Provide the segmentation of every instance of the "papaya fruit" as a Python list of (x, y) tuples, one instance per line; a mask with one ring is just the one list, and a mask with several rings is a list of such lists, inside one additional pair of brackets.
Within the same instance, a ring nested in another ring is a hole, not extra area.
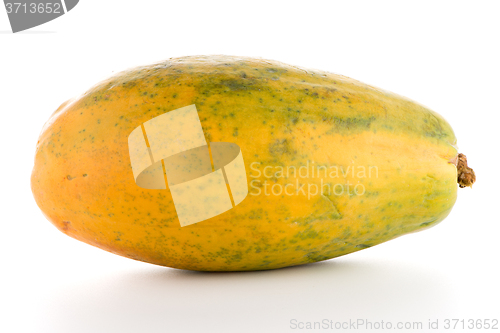
[(458, 186), (471, 186), (476, 179), (463, 154), (458, 154), (454, 131), (441, 115), (409, 99), (340, 75), (301, 68), (267, 60), (227, 56), (189, 56), (126, 70), (97, 84), (81, 95), (62, 104), (44, 125), (37, 144), (31, 180), (31, 188), (37, 204), (47, 219), (66, 235), (119, 255), (146, 262), (181, 269), (205, 271), (240, 271), (273, 269), (325, 260), (368, 248), (399, 236), (434, 226), (448, 215), (456, 200)]

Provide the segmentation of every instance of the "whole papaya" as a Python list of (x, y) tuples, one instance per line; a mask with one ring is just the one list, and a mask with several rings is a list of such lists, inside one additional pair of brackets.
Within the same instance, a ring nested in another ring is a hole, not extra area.
[(35, 200), (47, 219), (67, 235), (116, 254), (155, 264), (190, 270), (217, 271), (265, 270), (325, 260), (367, 248), (405, 234), (421, 230), (437, 224), (447, 216), (455, 203), (458, 186), (471, 186), (476, 176), (467, 165), (465, 156), (457, 152), (455, 136), (451, 127), (440, 115), (408, 99), (336, 74), (300, 68), (273, 61), (231, 56), (193, 56), (173, 59), (119, 73), (96, 85), (82, 95), (61, 105), (44, 126), (37, 145), (31, 184)]

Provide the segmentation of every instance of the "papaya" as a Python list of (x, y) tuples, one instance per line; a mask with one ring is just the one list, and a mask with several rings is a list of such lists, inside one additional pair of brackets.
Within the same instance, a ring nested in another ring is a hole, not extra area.
[(204, 271), (243, 271), (272, 269), (326, 260), (371, 247), (402, 235), (426, 229), (439, 223), (449, 214), (456, 200), (458, 187), (472, 186), (475, 176), (464, 155), (458, 153), (454, 132), (444, 118), (437, 113), (409, 99), (340, 75), (297, 67), (270, 60), (217, 55), (181, 57), (120, 72), (97, 84), (81, 95), (62, 104), (44, 125), (37, 144), (30, 188), (37, 204), (47, 219), (66, 235), (113, 253), (140, 261), (181, 269)]

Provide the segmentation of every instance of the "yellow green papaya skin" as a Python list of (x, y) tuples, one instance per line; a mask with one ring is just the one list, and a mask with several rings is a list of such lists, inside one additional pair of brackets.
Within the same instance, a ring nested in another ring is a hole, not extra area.
[[(370, 247), (403, 235), (436, 225), (448, 215), (456, 200), (458, 186), (471, 186), (475, 179), (472, 169), (468, 168), (465, 157), (457, 152), (455, 136), (451, 127), (440, 115), (406, 98), (336, 74), (300, 68), (268, 60), (225, 56), (194, 56), (173, 59), (119, 73), (96, 85), (82, 95), (61, 105), (44, 126), (37, 145), (31, 185), (36, 202), (49, 221), (67, 235), (116, 254), (142, 261), (175, 268), (204, 271), (239, 271), (272, 269), (326, 260)], [(170, 188), (149, 189), (136, 185), (128, 138), (134, 130), (154, 118), (194, 104), (206, 143), (225, 142), (237, 145), (241, 150), (248, 193), (243, 200), (225, 212), (193, 224), (181, 226)]]

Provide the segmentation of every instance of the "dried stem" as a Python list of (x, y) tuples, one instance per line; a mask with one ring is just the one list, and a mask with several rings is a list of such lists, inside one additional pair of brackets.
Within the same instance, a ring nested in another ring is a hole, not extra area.
[(468, 167), (467, 163), (467, 159), (464, 154), (460, 154), (451, 162), (456, 165), (457, 169), (457, 181), (460, 188), (468, 187), (468, 186), (472, 187), (472, 184), (476, 181), (476, 177), (474, 172), (472, 168)]

